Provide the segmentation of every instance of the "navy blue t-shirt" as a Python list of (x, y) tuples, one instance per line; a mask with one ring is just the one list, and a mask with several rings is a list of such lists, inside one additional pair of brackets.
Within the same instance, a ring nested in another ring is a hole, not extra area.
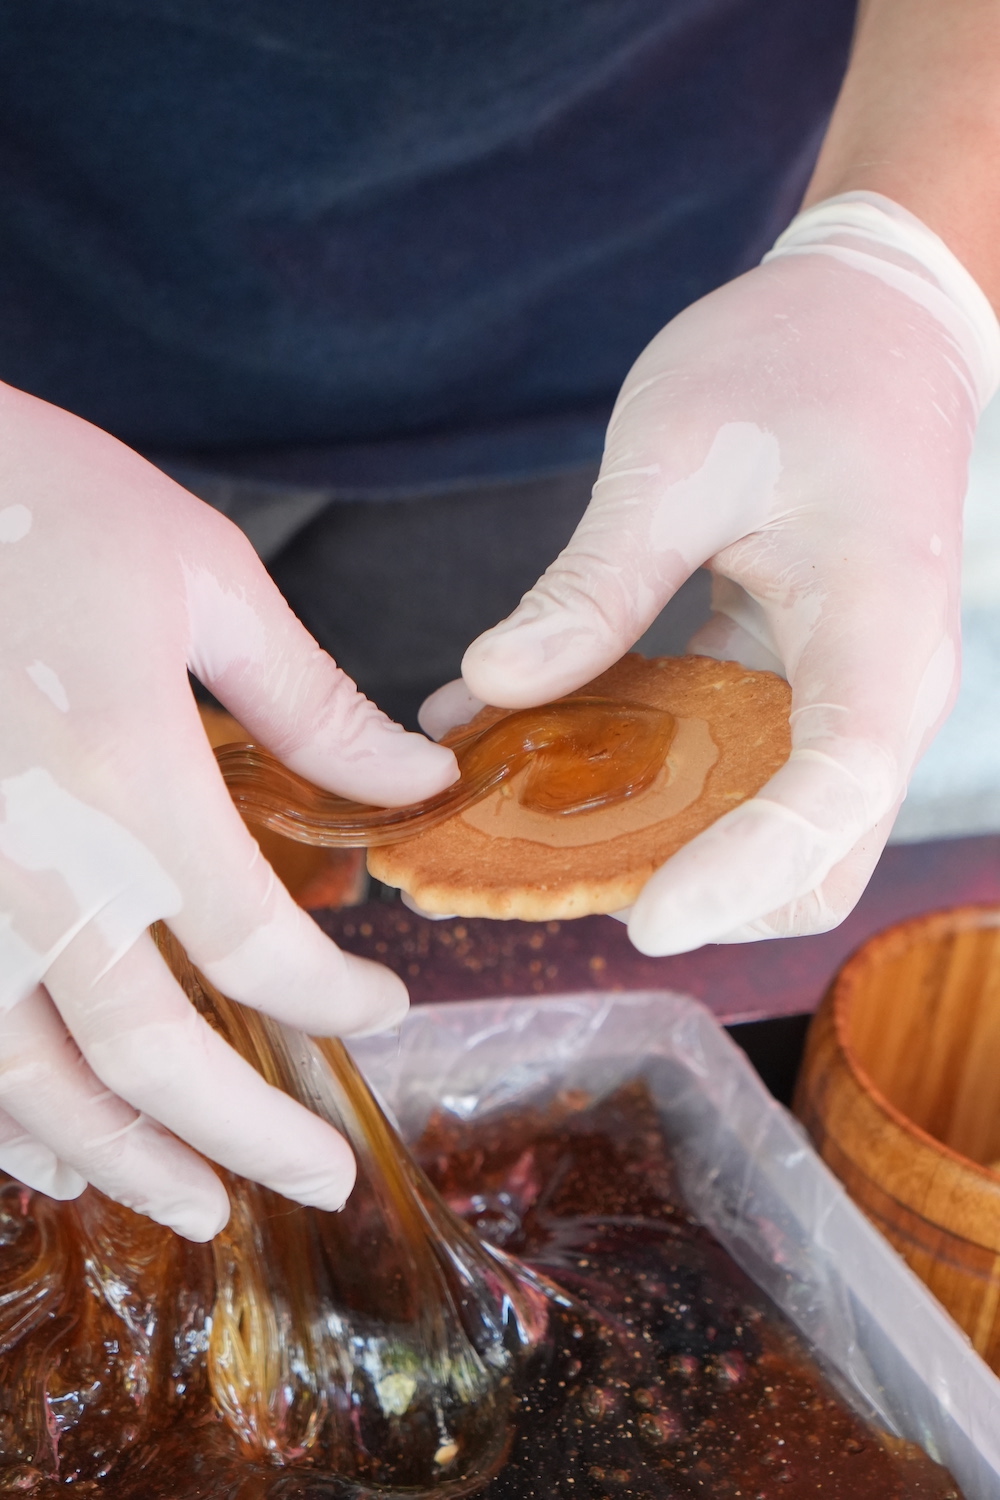
[(0, 378), (74, 410), (148, 452), (198, 453), (218, 466), (308, 477), (310, 470), (348, 486), (542, 471), (593, 456), (621, 379), (650, 336), (685, 305), (756, 261), (796, 208), (845, 67), (855, 0), (0, 0)]

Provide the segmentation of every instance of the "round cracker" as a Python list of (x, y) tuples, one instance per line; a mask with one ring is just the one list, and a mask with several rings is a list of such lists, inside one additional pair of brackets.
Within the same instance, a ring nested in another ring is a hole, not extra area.
[[(471, 824), (463, 813), (399, 843), (368, 850), (368, 868), (373, 877), (407, 892), (419, 907), (430, 913), (536, 920), (560, 919), (619, 910), (631, 904), (649, 877), (679, 848), (732, 808), (753, 796), (789, 757), (790, 688), (779, 676), (704, 657), (647, 658), (631, 653), (582, 689), (580, 693), (662, 707), (681, 721), (702, 721), (718, 753), (694, 799), (680, 811), (641, 829), (607, 837), (609, 811), (573, 814), (574, 838), (586, 819), (601, 818), (602, 836), (594, 842), (561, 848), (521, 837), (499, 837)], [(486, 707), (470, 723), (481, 728), (504, 716), (504, 711)], [(497, 798), (510, 795), (510, 783), (493, 791), (476, 807), (488, 811)], [(642, 792), (621, 807), (635, 808), (650, 792)], [(444, 738), (446, 744), (468, 729), (465, 724)]]

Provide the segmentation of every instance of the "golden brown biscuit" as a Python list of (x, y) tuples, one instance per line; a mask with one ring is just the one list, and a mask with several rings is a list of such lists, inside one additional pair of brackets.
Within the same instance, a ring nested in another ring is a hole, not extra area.
[[(368, 869), (375, 878), (408, 892), (419, 906), (430, 913), (541, 920), (615, 911), (631, 904), (648, 878), (675, 851), (730, 809), (755, 794), (788, 758), (790, 689), (779, 676), (704, 657), (648, 659), (631, 653), (580, 692), (664, 708), (677, 719), (677, 731), (662, 772), (653, 785), (628, 800), (594, 811), (563, 815), (528, 810), (517, 803), (517, 776), (447, 822), (399, 843), (369, 850)], [(471, 723), (482, 727), (503, 716), (503, 711), (487, 707)], [(461, 726), (444, 739), (446, 744), (469, 726)]]

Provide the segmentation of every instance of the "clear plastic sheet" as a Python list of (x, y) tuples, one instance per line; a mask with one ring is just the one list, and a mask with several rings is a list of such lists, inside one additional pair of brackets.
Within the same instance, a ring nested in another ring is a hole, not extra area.
[(857, 1407), (889, 1430), (921, 1444), (954, 1474), (968, 1500), (1000, 1500), (1000, 1382), (972, 1349), (964, 1335), (853, 1203), (813, 1150), (798, 1124), (768, 1093), (745, 1057), (700, 1003), (665, 991), (428, 1005), (411, 1011), (398, 1036), (374, 1037), (351, 1045), (368, 1079), (412, 1141), (437, 1107), (466, 1118), (574, 1088), (598, 1097), (637, 1075), (646, 1079), (674, 1148), (689, 1204), (740, 1264), (804, 1333), (835, 1380)]

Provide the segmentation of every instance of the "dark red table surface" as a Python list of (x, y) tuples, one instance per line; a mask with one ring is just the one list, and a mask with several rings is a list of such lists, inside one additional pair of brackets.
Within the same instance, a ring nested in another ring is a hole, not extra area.
[(1000, 905), (1000, 836), (989, 835), (891, 847), (885, 852), (858, 907), (838, 929), (818, 936), (750, 944), (710, 946), (674, 958), (646, 958), (631, 947), (624, 925), (606, 916), (537, 924), (459, 918), (436, 922), (418, 917), (399, 904), (382, 902), (313, 914), (342, 948), (386, 962), (405, 979), (414, 1003), (475, 998), (566, 993), (584, 990), (674, 990), (698, 997), (727, 1025), (813, 1011), (842, 961), (869, 936), (901, 920), (931, 910), (973, 903)]

